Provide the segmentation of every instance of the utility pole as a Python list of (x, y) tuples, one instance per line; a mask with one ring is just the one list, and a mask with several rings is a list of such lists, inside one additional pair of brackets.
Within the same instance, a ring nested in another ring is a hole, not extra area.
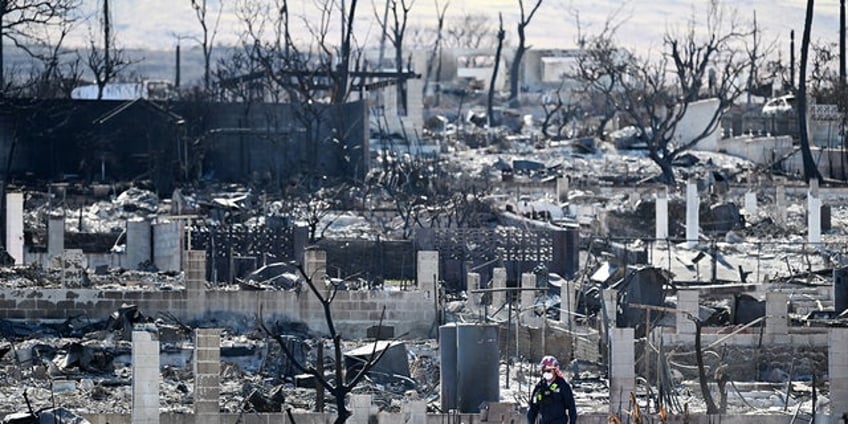
[(790, 32), (790, 91), (795, 92), (795, 34), (793, 29)]
[(839, 32), (840, 36), (839, 45), (839, 53), (840, 63), (839, 74), (840, 88), (844, 90), (846, 82), (846, 5), (846, 0), (840, 0), (840, 25)]
[(4, 66), (4, 61), (3, 40), (4, 36), (2, 22), (6, 11), (8, 0), (0, 0), (0, 98), (5, 97), (5, 89)]
[(109, 0), (104, 0), (103, 12), (104, 32), (104, 66), (106, 70), (110, 69), (110, 28), (109, 5)]

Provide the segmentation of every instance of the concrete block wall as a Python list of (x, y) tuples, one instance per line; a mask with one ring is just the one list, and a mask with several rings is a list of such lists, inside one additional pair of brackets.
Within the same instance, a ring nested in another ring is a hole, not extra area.
[(621, 416), (630, 408), (629, 401), (629, 396), (631, 392), (635, 393), (636, 385), (634, 346), (634, 328), (610, 328), (610, 395), (610, 413)]
[(177, 272), (181, 270), (181, 265), (182, 239), (181, 234), (182, 223), (173, 221), (164, 221), (153, 224), (153, 264), (161, 271), (172, 271)]
[(138, 265), (152, 259), (151, 232), (151, 223), (146, 220), (128, 220), (126, 224), (126, 267), (129, 269), (138, 269)]
[(24, 198), (23, 193), (20, 192), (6, 193), (5, 248), (7, 252), (15, 261), (19, 265), (24, 263)]
[[(47, 319), (61, 319), (84, 314), (94, 319), (105, 319), (124, 304), (137, 304), (142, 314), (155, 317), (159, 312), (168, 312), (183, 320), (189, 320), (212, 317), (220, 313), (229, 313), (253, 318), (261, 309), (264, 318), (287, 318), (293, 321), (301, 321), (318, 331), (326, 331), (326, 324), (321, 303), (308, 291), (240, 291), (230, 292), (195, 288), (185, 290), (165, 291), (142, 290), (134, 291), (123, 290), (107, 291), (88, 289), (0, 289), (0, 318), (28, 320)], [(436, 317), (435, 307), (431, 299), (426, 299), (419, 291), (340, 291), (332, 303), (333, 316), (337, 327), (348, 337), (366, 337), (366, 328), (378, 324), (382, 307), (386, 307), (385, 325), (394, 326), (396, 333), (410, 332), (411, 336), (426, 336)]]
[(159, 424), (159, 418), (160, 354), (158, 335), (155, 331), (155, 327), (145, 327), (134, 330), (132, 334), (132, 414), (132, 424)]
[(207, 424), (220, 424), (220, 407), (219, 403), (220, 393), (220, 371), (221, 367), (220, 354), (221, 329), (196, 329), (195, 334), (196, 345), (193, 364), (195, 381), (194, 390), (194, 398), (195, 414), (199, 422)]
[(839, 422), (844, 414), (848, 413), (848, 345), (845, 341), (848, 336), (848, 329), (844, 328), (834, 328), (830, 330), (829, 341), (829, 346), (828, 369), (830, 380), (831, 422)]

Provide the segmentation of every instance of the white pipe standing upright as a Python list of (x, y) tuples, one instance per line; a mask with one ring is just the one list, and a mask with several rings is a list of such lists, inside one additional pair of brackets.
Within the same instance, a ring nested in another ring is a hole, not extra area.
[(20, 265), (24, 264), (24, 198), (23, 193), (19, 192), (6, 193), (6, 245), (5, 245), (7, 253), (15, 260), (15, 265)]
[(744, 201), (746, 213), (750, 216), (756, 216), (758, 212), (757, 196), (755, 191), (750, 191), (745, 193), (745, 203)]
[(699, 236), (699, 198), (696, 180), (690, 179), (687, 183), (686, 208), (686, 235), (687, 245), (689, 248), (693, 248), (697, 245)]
[(657, 192), (656, 195), (655, 210), (656, 208), (655, 216), (656, 232), (655, 238), (658, 240), (664, 240), (668, 238), (668, 188), (664, 187)]
[(781, 178), (778, 182), (776, 189), (775, 202), (775, 220), (777, 223), (782, 225), (786, 220), (786, 202), (785, 193), (786, 189), (785, 184), (785, 180)]
[(807, 212), (808, 234), (808, 243), (821, 243), (821, 200), (819, 196), (819, 183), (817, 179), (812, 179), (809, 181), (808, 202)]

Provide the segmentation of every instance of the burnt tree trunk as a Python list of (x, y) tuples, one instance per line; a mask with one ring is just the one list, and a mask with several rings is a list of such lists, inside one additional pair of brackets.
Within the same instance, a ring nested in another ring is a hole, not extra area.
[(805, 180), (808, 182), (813, 179), (821, 180), (821, 175), (813, 159), (810, 147), (806, 117), (807, 115), (807, 98), (806, 79), (808, 55), (814, 6), (814, 0), (808, 0), (807, 5), (804, 30), (802, 38), (801, 49), (801, 57), (799, 74), (798, 97), (798, 109), (799, 133)]

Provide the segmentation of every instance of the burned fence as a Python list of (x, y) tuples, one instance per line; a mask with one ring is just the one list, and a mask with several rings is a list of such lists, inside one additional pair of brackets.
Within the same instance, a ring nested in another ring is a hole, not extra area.
[(522, 273), (535, 271), (543, 268), (566, 277), (572, 277), (578, 270), (579, 235), (577, 228), (547, 229), (530, 230), (508, 227), (492, 229), (420, 229), (416, 234), (416, 245), (419, 250), (432, 250), (439, 251), (441, 277), (446, 281), (459, 282), (457, 289), (466, 289), (466, 276), (468, 272), (478, 272), (481, 276), (481, 281), (485, 282), (489, 280), (495, 267), (502, 267), (506, 268), (509, 281), (518, 281)]
[[(206, 280), (212, 282), (233, 282), (262, 266), (270, 263), (295, 261), (299, 259), (298, 252), (302, 255), (306, 238), (305, 229), (291, 226), (271, 226), (251, 227), (240, 225), (229, 225), (225, 226), (192, 226), (189, 231), (190, 249), (206, 251)], [(299, 231), (305, 233), (298, 237)]]
[(416, 279), (416, 255), (415, 244), (408, 240), (335, 240), (325, 239), (316, 243), (318, 248), (327, 252), (327, 270), (330, 277), (346, 279), (354, 278), (364, 280), (372, 284), (380, 285), (386, 280), (399, 280), (403, 282), (410, 282)]
[[(274, 226), (248, 227), (240, 225), (192, 227), (190, 231), (190, 249), (206, 251), (206, 278), (212, 282), (234, 282), (265, 265), (281, 262), (290, 262), (302, 263), (303, 252), (307, 245), (307, 228), (296, 226)], [(316, 247), (327, 252), (327, 269), (330, 277), (346, 279), (352, 278), (366, 280), (369, 284), (380, 283), (387, 279), (411, 281), (415, 279), (415, 255), (414, 244), (410, 241), (358, 240), (333, 240), (325, 239), (316, 243)]]

